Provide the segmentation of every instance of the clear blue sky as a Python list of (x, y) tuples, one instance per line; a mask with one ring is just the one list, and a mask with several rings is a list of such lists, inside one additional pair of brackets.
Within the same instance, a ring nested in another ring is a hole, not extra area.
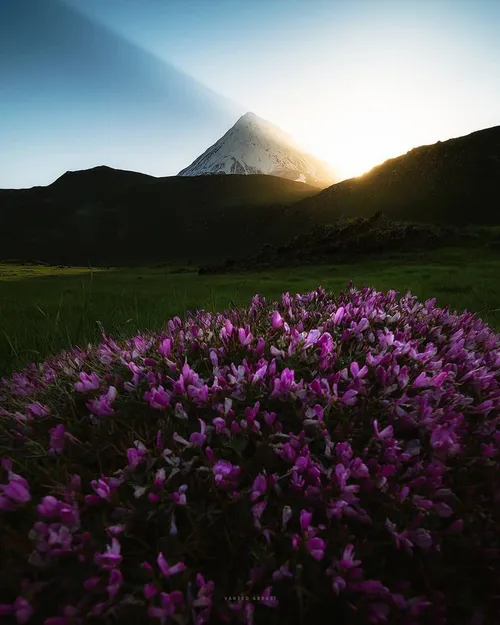
[(310, 151), (336, 166), (345, 176), (359, 174), (379, 162), (418, 146), (500, 124), (500, 0), (1, 0), (0, 9), (0, 187), (13, 188), (47, 184), (66, 171), (102, 164), (160, 175), (174, 175), (214, 141), (248, 109), (282, 127)]

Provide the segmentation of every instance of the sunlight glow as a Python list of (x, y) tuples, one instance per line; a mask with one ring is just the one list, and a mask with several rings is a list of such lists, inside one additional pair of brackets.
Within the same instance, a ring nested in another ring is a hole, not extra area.
[[(387, 160), (404, 154), (413, 148), (425, 144), (447, 139), (446, 128), (440, 115), (422, 102), (406, 100), (403, 95), (394, 92), (394, 87), (390, 85), (380, 85), (376, 91), (370, 84), (366, 91), (355, 93), (354, 104), (352, 100), (343, 108), (340, 103), (333, 103), (323, 115), (319, 112), (313, 119), (304, 121), (293, 133), (294, 138), (303, 148), (330, 164), (342, 179), (359, 176)], [(331, 113), (331, 109), (336, 110), (335, 117)]]
[(391, 115), (392, 111), (385, 113), (359, 116), (353, 115), (351, 119), (343, 119), (341, 125), (318, 129), (310, 133), (309, 137), (303, 136), (296, 136), (297, 141), (309, 151), (332, 166), (339, 176), (344, 179), (361, 175), (380, 163), (404, 153), (413, 147), (421, 144), (420, 138), (415, 137), (410, 128), (406, 133), (403, 124), (396, 124)]

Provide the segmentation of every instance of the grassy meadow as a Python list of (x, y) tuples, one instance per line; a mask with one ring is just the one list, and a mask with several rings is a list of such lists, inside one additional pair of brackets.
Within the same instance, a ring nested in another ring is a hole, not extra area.
[(100, 339), (101, 329), (116, 338), (147, 330), (159, 330), (171, 317), (199, 309), (222, 310), (247, 303), (256, 292), (274, 300), (281, 292), (300, 293), (321, 286), (334, 293), (343, 289), (351, 280), (357, 288), (366, 285), (382, 290), (395, 289), (402, 294), (408, 290), (421, 299), (436, 298), (439, 306), (459, 311), (466, 309), (473, 311), (494, 328), (500, 330), (500, 251), (450, 248), (412, 255), (399, 254), (347, 264), (307, 266), (296, 268), (199, 277), (196, 266), (179, 266), (128, 268), (65, 268), (30, 266), (0, 265), (0, 376), (19, 370), (30, 362), (36, 362), (71, 346), (83, 346)]

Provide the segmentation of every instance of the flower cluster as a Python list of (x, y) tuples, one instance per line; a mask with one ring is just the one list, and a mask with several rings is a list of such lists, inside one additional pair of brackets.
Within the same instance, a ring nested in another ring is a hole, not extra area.
[(334, 297), (320, 288), (304, 295), (283, 294), (279, 302), (269, 303), (256, 295), (248, 308), (213, 314), (204, 311), (168, 321), (161, 335), (145, 334), (120, 343), (105, 335), (100, 345), (64, 352), (1, 381), (0, 388), (0, 615), (5, 622), (50, 625), (81, 625), (92, 622), (205, 624), (218, 623), (321, 623), (329, 613), (339, 625), (383, 624), (484, 625), (500, 620), (500, 337), (469, 311), (459, 315), (413, 297), (350, 287)]

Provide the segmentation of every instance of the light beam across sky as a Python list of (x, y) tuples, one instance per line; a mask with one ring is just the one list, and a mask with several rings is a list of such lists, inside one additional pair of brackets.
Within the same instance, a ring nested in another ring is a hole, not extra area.
[[(416, 147), (500, 124), (500, 2), (494, 0), (128, 0), (36, 0), (37, 7), (69, 7), (118, 35), (120, 40), (180, 71), (214, 93), (225, 113), (216, 115), (212, 98), (204, 123), (197, 108), (197, 124), (190, 123), (190, 89), (157, 72), (151, 80), (163, 82), (162, 103), (151, 118), (145, 102), (145, 115), (140, 115), (138, 98), (123, 98), (123, 85), (115, 97), (102, 98), (103, 88), (83, 74), (80, 83), (62, 80), (63, 50), (39, 63), (41, 38), (26, 39), (21, 72), (19, 59), (13, 58), (5, 41), (16, 29), (0, 7), (0, 79), (9, 78), (7, 96), (0, 105), (0, 135), (10, 134), (11, 142), (0, 141), (0, 188), (46, 183), (48, 175), (61, 169), (65, 149), (67, 169), (82, 168), (109, 155), (107, 164), (162, 175), (174, 175), (220, 137), (239, 116), (249, 110), (281, 127), (312, 153), (328, 162), (345, 177), (359, 175), (381, 162)], [(113, 53), (109, 45), (109, 65), (126, 82), (128, 57)], [(73, 57), (85, 54), (85, 44), (72, 39), (63, 44), (73, 51)], [(112, 121), (113, 132), (107, 132), (101, 107), (109, 106), (106, 119)], [(27, 87), (29, 76), (37, 83), (36, 100)], [(99, 118), (103, 133), (91, 132), (94, 118)], [(84, 133), (66, 132), (76, 124), (86, 128)], [(224, 103), (237, 103), (229, 115)], [(57, 116), (54, 112), (54, 88), (57, 92)], [(28, 4), (34, 0), (16, 0), (16, 4)], [(160, 98), (158, 82), (154, 97)]]

